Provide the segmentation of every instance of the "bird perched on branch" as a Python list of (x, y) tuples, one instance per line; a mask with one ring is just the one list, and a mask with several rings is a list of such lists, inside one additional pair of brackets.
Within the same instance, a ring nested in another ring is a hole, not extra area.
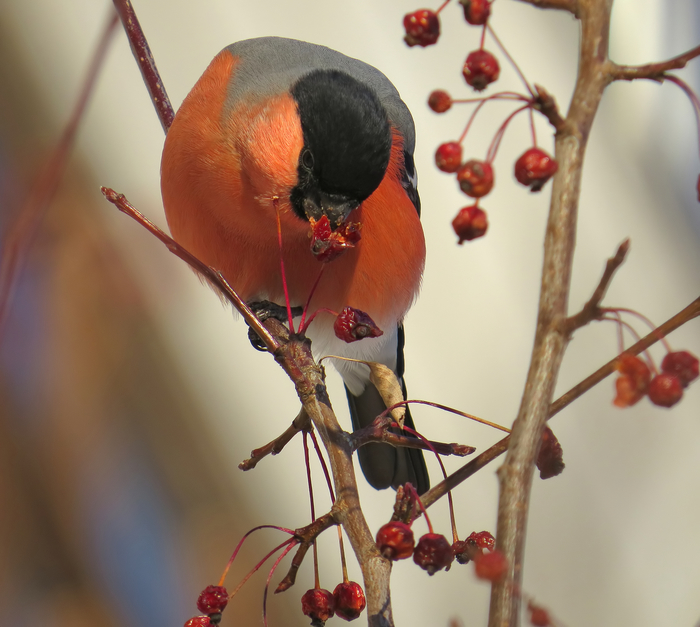
[[(322, 267), (310, 248), (310, 224), (326, 215), (332, 228), (347, 222), (361, 223), (361, 240), (327, 265), (310, 301), (309, 310), (327, 309), (338, 313), (348, 306), (367, 312), (384, 334), (347, 344), (334, 336), (333, 315), (324, 311), (315, 318), (307, 333), (316, 356), (330, 354), (383, 363), (403, 378), (403, 318), (417, 296), (424, 264), (425, 252), (413, 156), (415, 137), (413, 118), (391, 82), (377, 69), (328, 48), (294, 40), (271, 37), (242, 41), (228, 46), (213, 60), (181, 106), (167, 135), (161, 167), (163, 201), (172, 236), (201, 260), (220, 271), (244, 300), (285, 304), (277, 226), (278, 215), (290, 305), (304, 307)], [(358, 455), (368, 483), (379, 489), (411, 481), (421, 493), (430, 486), (422, 451), (374, 443), (360, 448)], [(385, 407), (363, 364), (333, 360), (344, 381), (354, 429), (368, 425)]]

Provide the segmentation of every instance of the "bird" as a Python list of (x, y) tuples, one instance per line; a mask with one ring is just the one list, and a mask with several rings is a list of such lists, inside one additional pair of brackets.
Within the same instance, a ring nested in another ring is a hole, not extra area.
[[(417, 298), (426, 256), (414, 162), (415, 128), (411, 114), (391, 81), (375, 67), (323, 46), (281, 37), (263, 37), (236, 42), (220, 51), (181, 104), (166, 135), (161, 164), (161, 193), (168, 225), (175, 240), (208, 265), (218, 270), (246, 302), (286, 303), (280, 267), (279, 225), (290, 305), (305, 306), (321, 268), (310, 249), (310, 224), (326, 215), (332, 227), (347, 222), (361, 224), (361, 241), (326, 266), (309, 304), (309, 311), (321, 310), (307, 330), (315, 356), (332, 355), (381, 363), (394, 370), (404, 390), (404, 316)], [(410, 481), (421, 494), (430, 487), (423, 451), (374, 442), (358, 449), (359, 462), (368, 483), (377, 489), (396, 488)], [(344, 384), (354, 430), (368, 425), (386, 408), (363, 363), (333, 360)], [(335, 337), (331, 312), (339, 312), (348, 306), (368, 313), (384, 334), (348, 344)], [(407, 412), (405, 424), (413, 428), (412, 416)]]

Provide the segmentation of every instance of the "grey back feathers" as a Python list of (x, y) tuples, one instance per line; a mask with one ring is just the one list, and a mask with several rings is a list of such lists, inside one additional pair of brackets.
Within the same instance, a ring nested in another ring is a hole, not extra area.
[(404, 138), (404, 149), (409, 155), (413, 154), (415, 143), (415, 131), (412, 117), (396, 89), (386, 76), (372, 66), (326, 47), (296, 40), (276, 37), (264, 37), (236, 42), (227, 47), (232, 55), (241, 58), (229, 86), (228, 103), (232, 108), (242, 96), (250, 101), (253, 94), (261, 100), (288, 91), (303, 76), (317, 69), (333, 69), (342, 71), (368, 86), (374, 91), (385, 109), (391, 123), (397, 128)]

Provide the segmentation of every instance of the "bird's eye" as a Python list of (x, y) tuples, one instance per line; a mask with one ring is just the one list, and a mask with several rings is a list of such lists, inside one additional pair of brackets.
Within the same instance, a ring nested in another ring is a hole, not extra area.
[(310, 150), (304, 149), (301, 155), (301, 162), (304, 167), (310, 170), (313, 169), (314, 163), (314, 159), (312, 154)]

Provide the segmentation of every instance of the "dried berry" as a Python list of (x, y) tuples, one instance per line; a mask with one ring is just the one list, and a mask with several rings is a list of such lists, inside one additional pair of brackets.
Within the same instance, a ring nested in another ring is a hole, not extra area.
[(680, 401), (683, 395), (683, 387), (680, 381), (674, 374), (662, 373), (653, 378), (649, 384), (647, 393), (651, 402), (659, 406), (666, 407), (671, 407)]
[(410, 526), (402, 522), (396, 521), (392, 521), (382, 526), (379, 530), (376, 537), (376, 543), (380, 552), (385, 558), (396, 561), (410, 557), (413, 553), (415, 543), (413, 532)]
[(675, 352), (669, 352), (664, 358), (661, 364), (661, 368), (662, 372), (675, 375), (679, 380), (683, 387), (687, 387), (694, 379), (698, 378), (699, 372), (699, 362), (697, 357), (687, 351), (679, 351)]
[(479, 532), (472, 532), (467, 539), (472, 541), (481, 549), (486, 549), (490, 551), (493, 551), (495, 547), (495, 538), (490, 532), (486, 531)]
[(302, 610), (304, 614), (312, 619), (311, 625), (314, 627), (323, 627), (326, 621), (334, 615), (335, 605), (334, 595), (328, 590), (318, 588), (314, 588), (307, 591), (301, 598)]
[(479, 198), (485, 196), (491, 191), (494, 183), (494, 176), (493, 169), (490, 163), (473, 159), (466, 162), (457, 172), (457, 177), (461, 190), (467, 195), (474, 198)]
[(328, 263), (336, 258), (350, 248), (354, 247), (361, 238), (360, 233), (361, 224), (346, 222), (339, 225), (334, 232), (331, 228), (330, 222), (327, 216), (324, 215), (317, 221), (309, 217), (309, 222), (311, 226), (311, 251), (318, 260), (324, 263)]
[(404, 40), (410, 46), (418, 45), (425, 47), (436, 43), (440, 34), (440, 24), (438, 16), (434, 11), (427, 9), (422, 9), (405, 15), (403, 23), (406, 33)]
[(476, 25), (484, 25), (487, 21), (490, 14), (490, 4), (489, 0), (460, 0), (460, 2), (463, 6), (465, 19), (469, 24)]
[(623, 354), (617, 359), (616, 368), (622, 375), (615, 381), (616, 389), (616, 396), (613, 402), (614, 405), (623, 408), (631, 406), (635, 404), (646, 394), (649, 383), (651, 379), (651, 373), (648, 366), (641, 358), (627, 354)]
[(452, 100), (450, 95), (446, 91), (440, 90), (435, 90), (429, 95), (428, 102), (429, 107), (436, 113), (443, 113), (450, 109), (452, 105)]
[(213, 627), (213, 624), (209, 616), (197, 616), (189, 619), (184, 625), (184, 627)]
[(488, 226), (487, 213), (476, 205), (462, 208), (452, 222), (453, 228), (459, 239), (458, 243), (461, 245), (464, 241), (470, 241), (482, 236), (486, 233)]
[(435, 161), (437, 166), (442, 172), (453, 173), (460, 169), (462, 154), (462, 146), (457, 142), (447, 142), (440, 145), (436, 151), (435, 156)]
[(555, 435), (549, 427), (545, 426), (542, 435), (542, 442), (536, 462), (537, 467), (540, 471), (540, 479), (547, 479), (561, 474), (565, 466), (563, 459), (563, 453), (562, 448)]
[(346, 342), (350, 343), (367, 338), (374, 338), (383, 335), (383, 331), (376, 325), (369, 315), (362, 311), (351, 307), (346, 307), (336, 318), (334, 325), (334, 331), (336, 336)]
[(415, 548), (413, 555), (414, 562), (429, 573), (431, 576), (436, 572), (444, 568), (448, 568), (454, 559), (452, 548), (447, 539), (442, 534), (428, 533), (421, 537)]
[(538, 148), (530, 148), (515, 162), (515, 177), (519, 183), (530, 188), (530, 192), (539, 192), (547, 181), (557, 172), (558, 168), (557, 162), (545, 152)]
[(530, 623), (535, 627), (550, 627), (552, 624), (548, 611), (543, 608), (534, 604), (533, 602), (528, 602), (528, 610), (530, 614)]
[(491, 83), (498, 79), (500, 71), (500, 67), (497, 60), (493, 54), (483, 49), (479, 49), (470, 53), (467, 58), (463, 70), (463, 74), (465, 81), (477, 91), (482, 91)]
[(225, 588), (221, 586), (209, 585), (200, 594), (197, 601), (197, 608), (204, 614), (213, 614), (222, 613), (228, 602), (228, 594)]
[(475, 569), (475, 573), (478, 578), (494, 582), (501, 580), (505, 575), (508, 568), (508, 563), (504, 555), (498, 549), (491, 552), (474, 556)]
[(476, 554), (481, 551), (472, 538), (453, 543), (452, 548), (452, 552), (459, 564), (465, 564), (472, 560)]
[(350, 581), (338, 584), (334, 590), (335, 608), (335, 614), (344, 620), (351, 621), (359, 617), (366, 606), (366, 599), (362, 588), (358, 583)]

